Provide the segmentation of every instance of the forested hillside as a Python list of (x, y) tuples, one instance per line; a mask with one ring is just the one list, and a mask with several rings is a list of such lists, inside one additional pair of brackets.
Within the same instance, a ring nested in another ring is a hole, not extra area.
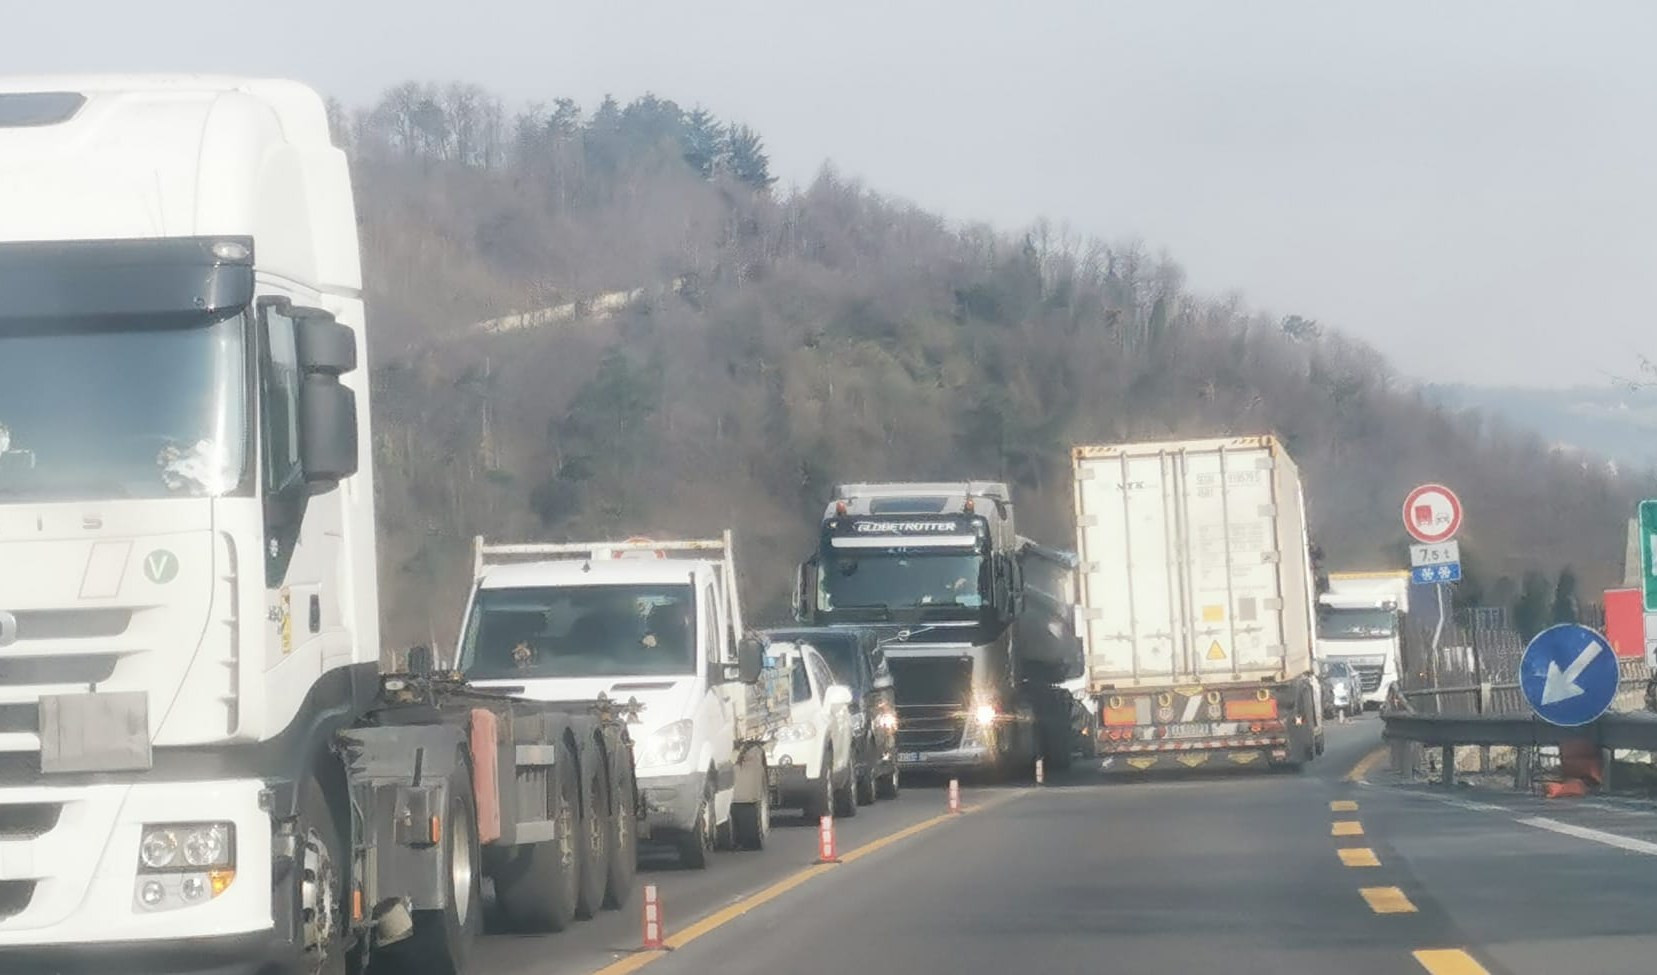
[(780, 614), (792, 565), (805, 553), (830, 488), (838, 479), (1004, 477), (1016, 485), (1025, 534), (1068, 546), (1068, 446), (1073, 442), (1277, 432), (1305, 471), (1316, 538), (1333, 568), (1402, 564), (1401, 498), (1410, 485), (1431, 478), (1454, 485), (1467, 503), (1468, 600), (1508, 599), (1524, 572), (1574, 566), (1587, 595), (1620, 576), (1625, 518), (1650, 481), (1549, 451), (1538, 438), (1435, 405), (1369, 348), (1324, 323), (1254, 312), (1241, 300), (1196, 293), (1173, 261), (1139, 246), (1079, 240), (1042, 225), (1017, 234), (954, 224), (825, 171), (798, 191), (775, 186), (758, 133), (654, 97), (587, 110), (565, 100), (515, 113), (476, 87), (404, 85), (361, 113), (335, 109), (336, 128), (353, 155), (369, 282), (388, 641), (451, 640), (463, 599), (471, 535), (548, 538), (712, 533), (735, 526), (753, 619)]

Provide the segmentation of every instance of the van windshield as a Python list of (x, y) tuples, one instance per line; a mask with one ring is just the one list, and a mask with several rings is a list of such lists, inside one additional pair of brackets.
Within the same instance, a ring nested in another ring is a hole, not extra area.
[(478, 593), (462, 639), (459, 664), (467, 679), (567, 678), (689, 674), (695, 672), (695, 608), (692, 588), (687, 584), (671, 584), (483, 589)]

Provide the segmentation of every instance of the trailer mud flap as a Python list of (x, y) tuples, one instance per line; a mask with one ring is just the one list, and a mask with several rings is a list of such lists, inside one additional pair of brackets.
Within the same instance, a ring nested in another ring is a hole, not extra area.
[(501, 837), (501, 816), (498, 768), (498, 717), (490, 710), (478, 708), (470, 711), (469, 746), (472, 769), (472, 783), (476, 812), (479, 844), (488, 845)]

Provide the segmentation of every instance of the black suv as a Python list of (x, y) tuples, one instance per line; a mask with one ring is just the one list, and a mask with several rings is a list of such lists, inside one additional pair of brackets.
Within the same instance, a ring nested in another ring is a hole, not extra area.
[(855, 792), (858, 805), (870, 805), (877, 798), (896, 798), (899, 788), (896, 742), (897, 726), (893, 682), (877, 633), (869, 627), (823, 627), (781, 628), (764, 631), (771, 640), (803, 643), (814, 647), (829, 664), (837, 681), (851, 688), (853, 701), (851, 706)]

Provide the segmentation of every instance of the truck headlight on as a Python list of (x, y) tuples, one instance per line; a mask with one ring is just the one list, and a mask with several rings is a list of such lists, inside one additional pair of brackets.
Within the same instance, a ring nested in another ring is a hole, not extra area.
[(974, 709), (973, 717), (977, 724), (981, 726), (990, 726), (994, 724), (997, 718), (997, 712), (994, 706), (989, 704), (980, 704)]
[(638, 748), (636, 757), (638, 766), (644, 768), (668, 766), (680, 763), (688, 756), (693, 736), (693, 722), (687, 719), (674, 722), (648, 735)]
[(882, 712), (876, 717), (875, 722), (876, 727), (886, 730), (895, 731), (898, 726), (898, 719), (895, 713), (889, 712)]
[(133, 902), (142, 910), (148, 912), (164, 911), (203, 903), (225, 892), (235, 878), (235, 832), (233, 824), (226, 822), (147, 824), (142, 828)]

